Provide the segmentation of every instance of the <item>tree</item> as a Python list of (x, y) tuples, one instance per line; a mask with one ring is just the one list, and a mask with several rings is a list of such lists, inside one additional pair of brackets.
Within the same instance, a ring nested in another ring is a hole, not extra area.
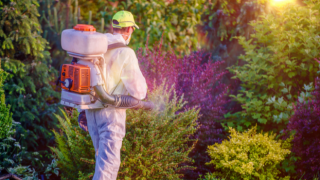
[(251, 34), (249, 39), (243, 36), (238, 37), (239, 43), (244, 47), (245, 53), (238, 57), (245, 62), (245, 65), (235, 65), (228, 69), (234, 74), (233, 78), (237, 78), (242, 82), (240, 91), (236, 96), (232, 96), (238, 103), (242, 105), (243, 110), (236, 113), (230, 113), (225, 115), (226, 120), (223, 125), (227, 126), (236, 127), (239, 132), (257, 124), (259, 129), (263, 129), (267, 131), (271, 130), (275, 132), (279, 132), (284, 129), (294, 111), (292, 104), (295, 103), (302, 91), (307, 91), (309, 95), (312, 87), (309, 83), (313, 82), (318, 69), (318, 65), (314, 58), (320, 53), (319, 48), (319, 34), (320, 26), (317, 20), (319, 17), (319, 2), (305, 1), (307, 6), (294, 5), (290, 4), (269, 14), (264, 14), (260, 20), (250, 22), (256, 33)]
[(55, 92), (48, 82), (55, 80), (54, 76), (57, 75), (57, 71), (51, 67), (50, 55), (46, 49), (48, 48), (46, 40), (40, 36), (41, 31), (41, 27), (38, 21), (39, 15), (37, 9), (38, 3), (34, 0), (1, 0), (0, 23), (0, 44), (2, 48), (0, 49), (1, 63), (2, 67), (8, 74), (3, 86), (6, 97), (6, 103), (11, 105), (14, 120), (21, 123), (17, 128), (17, 135), (23, 134), (25, 138), (22, 142), (22, 146), (26, 146), (31, 150), (36, 150), (45, 149), (48, 144), (53, 143), (53, 133), (49, 130), (56, 127), (56, 121), (50, 118), (51, 114), (56, 111), (56, 103), (59, 99), (59, 93)]

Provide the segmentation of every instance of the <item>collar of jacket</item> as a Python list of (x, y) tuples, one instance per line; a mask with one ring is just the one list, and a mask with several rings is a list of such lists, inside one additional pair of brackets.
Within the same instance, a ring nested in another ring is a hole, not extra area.
[(108, 42), (108, 46), (109, 45), (117, 43), (121, 43), (125, 45), (125, 41), (121, 34), (116, 34), (106, 33), (107, 38)]

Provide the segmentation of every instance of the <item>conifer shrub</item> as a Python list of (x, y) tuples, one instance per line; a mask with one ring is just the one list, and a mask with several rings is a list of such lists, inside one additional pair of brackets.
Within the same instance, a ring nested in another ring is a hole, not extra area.
[(300, 158), (295, 162), (296, 170), (301, 177), (302, 175), (302, 179), (313, 179), (314, 175), (320, 172), (320, 153), (319, 155), (320, 147), (320, 87), (319, 78), (317, 78), (315, 91), (313, 92), (314, 98), (308, 101), (299, 101), (295, 108), (295, 113), (290, 119), (288, 126), (288, 130), (294, 132), (294, 138), (292, 141), (292, 152)]
[[(126, 125), (126, 135), (122, 143), (121, 156), (121, 164), (117, 179), (178, 179), (181, 175), (180, 170), (194, 167), (188, 166), (177, 166), (183, 162), (187, 162), (193, 160), (187, 156), (194, 146), (188, 146), (187, 143), (193, 141), (189, 139), (189, 136), (195, 133), (197, 124), (196, 123), (200, 111), (194, 108), (182, 111), (185, 104), (183, 97), (178, 97), (173, 88), (169, 89), (163, 84), (152, 91), (148, 96), (148, 100), (155, 102), (156, 107), (156, 111), (132, 110), (127, 110)], [(70, 178), (74, 179), (77, 174), (80, 179), (89, 179), (93, 176), (95, 163), (94, 160), (95, 151), (89, 134), (84, 132), (78, 125), (76, 112), (72, 118), (65, 116), (64, 118), (57, 116), (61, 124), (62, 132), (55, 132), (57, 143), (57, 147), (52, 148), (58, 160), (58, 166), (61, 170), (61, 176), (65, 179)]]
[(50, 54), (46, 51), (48, 47), (47, 42), (40, 34), (42, 32), (38, 19), (39, 14), (37, 9), (38, 5), (37, 1), (32, 0), (5, 0), (0, 2), (0, 51), (1, 65), (2, 69), (8, 73), (8, 75), (3, 85), (6, 97), (5, 99), (6, 103), (11, 105), (11, 110), (13, 113), (12, 118), (16, 121), (21, 123), (17, 126), (17, 136), (24, 135), (24, 140), (20, 143), (31, 151), (48, 149), (47, 146), (49, 143), (53, 143), (53, 134), (50, 129), (55, 127), (57, 123), (54, 119), (50, 117), (55, 110), (59, 99), (59, 93), (53, 90), (49, 82), (54, 80), (58, 72), (50, 66), (51, 61)]
[(89, 134), (81, 129), (78, 124), (78, 114), (77, 110), (69, 111), (65, 111), (60, 109), (63, 115), (64, 116), (55, 115), (59, 122), (60, 126), (60, 131), (54, 131), (56, 146), (50, 148), (55, 155), (58, 160), (58, 166), (61, 172), (61, 177), (65, 179), (72, 179), (76, 178), (80, 170), (83, 173), (91, 173), (94, 168), (94, 164), (85, 163), (86, 159), (90, 160), (95, 158), (95, 153), (91, 138)]
[(299, 92), (303, 91), (304, 84), (308, 84), (313, 82), (319, 68), (317, 64), (313, 59), (320, 53), (320, 46), (319, 41), (320, 33), (320, 26), (317, 20), (320, 16), (319, 1), (304, 1), (307, 6), (302, 6), (293, 4), (289, 4), (281, 9), (272, 13), (263, 14), (260, 19), (249, 23), (255, 31), (248, 39), (244, 36), (237, 37), (245, 52), (238, 57), (245, 62), (245, 65), (236, 65), (229, 68), (234, 77), (238, 79), (242, 82), (241, 89), (237, 95), (232, 95), (233, 99), (241, 105), (243, 111), (225, 114), (224, 128), (233, 127), (239, 131), (243, 131), (257, 124), (259, 130), (279, 132), (286, 128), (289, 118), (293, 115), (294, 111), (292, 104), (296, 102), (299, 96)]
[(251, 128), (246, 132), (241, 133), (230, 127), (230, 136), (229, 140), (225, 140), (220, 144), (217, 143), (208, 147), (208, 152), (211, 160), (208, 164), (213, 164), (218, 171), (214, 172), (212, 175), (232, 180), (239, 179), (249, 180), (262, 179), (290, 179), (290, 177), (281, 178), (279, 175), (280, 171), (277, 169), (277, 165), (283, 161), (288, 154), (290, 154), (290, 150), (282, 148), (282, 142), (279, 140), (275, 140), (275, 134), (261, 133), (256, 133), (256, 127)]
[(204, 173), (210, 170), (204, 163), (209, 161), (209, 157), (205, 152), (208, 145), (211, 145), (217, 142), (221, 142), (225, 135), (223, 129), (218, 122), (226, 111), (225, 105), (228, 101), (227, 96), (223, 96), (229, 91), (229, 86), (223, 83), (224, 78), (227, 73), (221, 66), (224, 62), (223, 61), (211, 62), (210, 54), (200, 51), (196, 51), (187, 56), (179, 57), (171, 51), (165, 51), (162, 47), (162, 42), (160, 42), (159, 46), (155, 45), (153, 50), (146, 48), (145, 52), (141, 49), (137, 52), (137, 56), (141, 64), (140, 67), (143, 74), (147, 81), (148, 89), (152, 90), (154, 85), (158, 85), (165, 80), (168, 85), (175, 84), (175, 89), (178, 96), (184, 96), (184, 98), (187, 102), (186, 107), (190, 108), (199, 107), (201, 116), (197, 121), (201, 125), (198, 130), (192, 138), (199, 141), (190, 155), (195, 161), (196, 170), (187, 170), (185, 173), (186, 177), (194, 179), (197, 178), (199, 173)]

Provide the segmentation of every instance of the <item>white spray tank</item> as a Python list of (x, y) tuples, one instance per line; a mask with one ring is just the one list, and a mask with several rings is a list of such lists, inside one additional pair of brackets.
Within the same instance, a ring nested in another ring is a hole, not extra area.
[[(64, 64), (61, 69), (61, 81), (62, 86), (61, 99), (61, 104), (67, 106), (72, 107), (83, 110), (84, 109), (90, 109), (103, 108), (104, 106), (100, 101), (96, 101), (95, 97), (93, 96), (95, 93), (91, 84), (95, 83), (98, 84), (106, 84), (103, 82), (92, 82), (98, 80), (93, 76), (97, 74), (103, 75), (102, 77), (106, 77), (106, 73), (105, 62), (103, 54), (108, 50), (108, 45), (107, 36), (101, 33), (96, 32), (96, 29), (91, 25), (87, 25), (79, 24), (72, 29), (67, 29), (62, 31), (61, 40), (62, 49), (66, 51), (69, 55), (77, 60), (76, 66), (68, 65)], [(82, 73), (83, 69), (80, 65), (84, 65), (89, 68), (90, 75), (88, 80), (81, 79), (77, 79), (78, 76), (86, 76)], [(79, 85), (85, 83), (84, 81), (90, 85), (90, 91), (81, 92), (81, 88)], [(78, 89), (73, 89), (78, 83)], [(103, 71), (102, 74), (100, 74), (99, 68)], [(75, 69), (79, 67), (78, 74)], [(104, 86), (105, 90), (107, 88)]]
[[(112, 106), (118, 108), (144, 109), (149, 110), (154, 109), (154, 104), (149, 101), (147, 102), (139, 100), (131, 96), (125, 95), (110, 95), (105, 91), (107, 90), (105, 78), (107, 74), (106, 71), (106, 63), (103, 55), (108, 49), (108, 43), (106, 35), (96, 32), (96, 29), (90, 25), (79, 24), (72, 29), (67, 29), (62, 32), (61, 39), (62, 48), (67, 51), (68, 54), (77, 61), (70, 64), (63, 64), (60, 70), (60, 76), (57, 82), (61, 83), (62, 90), (61, 95), (61, 104), (67, 106), (76, 108), (80, 111), (86, 109), (97, 109)], [(110, 44), (110, 50), (117, 46), (122, 47), (126, 45)]]

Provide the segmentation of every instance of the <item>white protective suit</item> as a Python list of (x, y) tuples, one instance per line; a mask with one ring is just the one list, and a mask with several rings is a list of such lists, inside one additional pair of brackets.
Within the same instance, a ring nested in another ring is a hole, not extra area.
[[(93, 180), (116, 180), (121, 161), (120, 158), (120, 150), (122, 146), (122, 141), (125, 135), (126, 113), (126, 109), (122, 109), (110, 107), (107, 108), (89, 110), (85, 110), (87, 119), (88, 130), (92, 139), (96, 154), (95, 174), (94, 175)], [(104, 56), (106, 61), (107, 74), (106, 75), (107, 91), (110, 95), (113, 91), (113, 94), (130, 95), (140, 100), (144, 99), (146, 96), (147, 88), (146, 81), (140, 70), (135, 52), (131, 48), (122, 47), (120, 48), (108, 50)], [(121, 43), (125, 44), (125, 41), (120, 34), (114, 35), (107, 32), (108, 44), (110, 45), (116, 43)]]

